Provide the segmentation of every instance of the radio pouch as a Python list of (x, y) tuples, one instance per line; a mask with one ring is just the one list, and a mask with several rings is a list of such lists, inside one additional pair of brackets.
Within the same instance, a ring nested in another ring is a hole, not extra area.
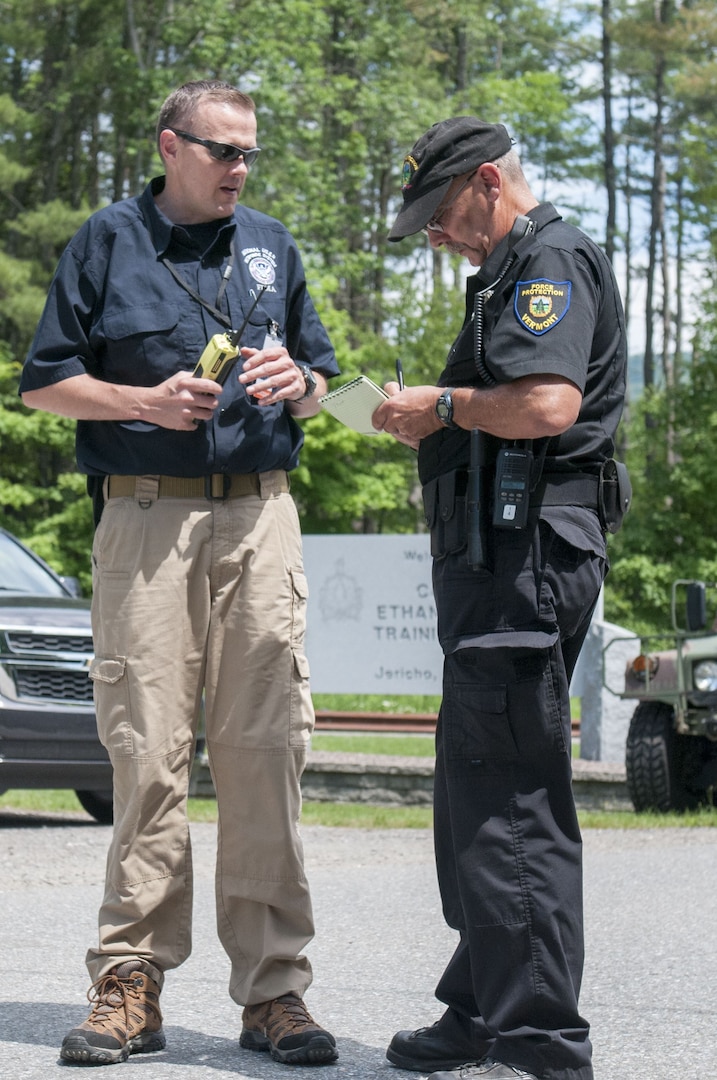
[(601, 524), (604, 530), (614, 535), (620, 528), (625, 515), (629, 510), (632, 499), (632, 488), (627, 468), (624, 463), (609, 458), (602, 465), (599, 476), (598, 495), (598, 512)]

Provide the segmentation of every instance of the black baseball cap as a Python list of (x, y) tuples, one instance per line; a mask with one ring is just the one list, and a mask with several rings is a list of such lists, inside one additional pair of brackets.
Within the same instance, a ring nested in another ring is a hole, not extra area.
[(514, 141), (503, 124), (488, 124), (472, 116), (463, 116), (445, 120), (435, 124), (417, 141), (403, 162), (402, 181), (403, 205), (388, 236), (389, 241), (397, 241), (420, 231), (433, 216), (453, 179), (500, 157), (509, 151)]

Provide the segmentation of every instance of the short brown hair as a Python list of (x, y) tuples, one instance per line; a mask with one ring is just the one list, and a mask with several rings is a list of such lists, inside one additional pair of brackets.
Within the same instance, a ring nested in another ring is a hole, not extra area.
[(160, 132), (167, 128), (184, 128), (190, 125), (199, 104), (206, 99), (231, 106), (237, 109), (255, 113), (255, 104), (252, 98), (229, 83), (213, 80), (199, 80), (186, 83), (173, 91), (165, 100), (160, 110), (156, 134), (158, 146)]

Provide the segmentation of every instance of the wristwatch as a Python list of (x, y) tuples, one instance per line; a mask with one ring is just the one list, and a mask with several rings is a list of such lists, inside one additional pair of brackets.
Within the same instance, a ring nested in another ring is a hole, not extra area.
[(300, 402), (313, 395), (317, 387), (317, 381), (311, 368), (308, 364), (300, 361), (295, 361), (295, 365), (302, 373), (305, 383), (305, 391), (298, 399), (291, 399), (295, 402)]
[(460, 426), (454, 422), (453, 417), (454, 410), (452, 396), (454, 388), (448, 388), (443, 391), (437, 400), (435, 406), (435, 412), (442, 425), (451, 429), (456, 429)]

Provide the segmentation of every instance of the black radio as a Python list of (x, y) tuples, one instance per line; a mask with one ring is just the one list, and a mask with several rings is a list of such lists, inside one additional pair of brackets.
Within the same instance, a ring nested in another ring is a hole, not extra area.
[(493, 504), (493, 518), (492, 523), (495, 528), (512, 529), (524, 529), (527, 523), (529, 507), (530, 485), (533, 460), (532, 451), (517, 446), (500, 449), (497, 457)]

